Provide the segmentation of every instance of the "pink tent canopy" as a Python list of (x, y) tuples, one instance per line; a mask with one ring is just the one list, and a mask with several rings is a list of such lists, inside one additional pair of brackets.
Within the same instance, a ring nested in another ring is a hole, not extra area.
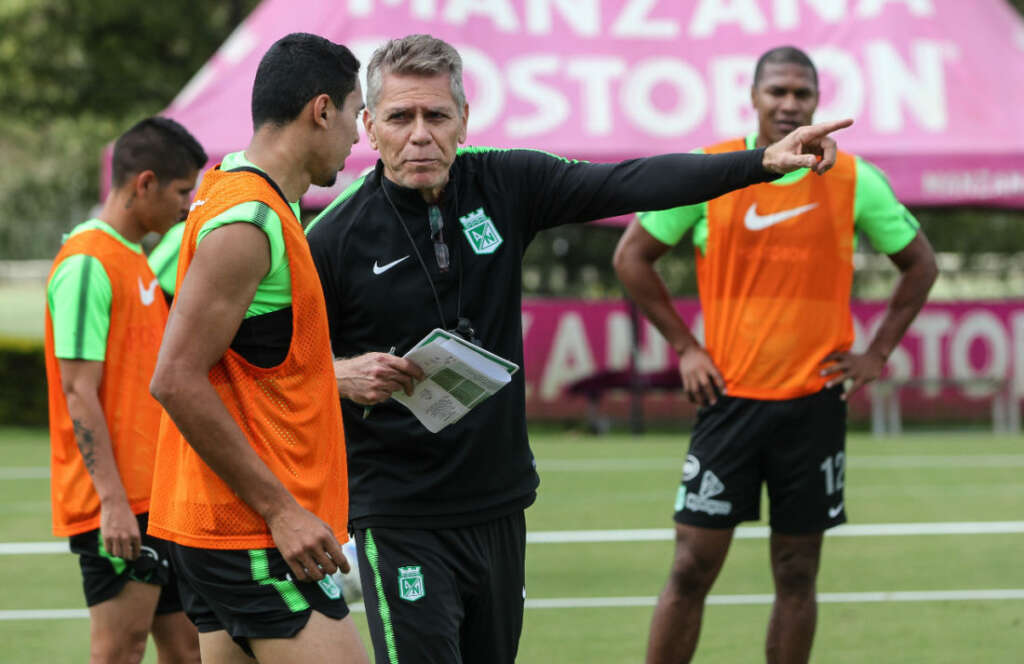
[[(181, 92), (165, 112), (192, 130), (215, 159), (246, 145), (251, 133), (249, 106), (252, 81), (259, 60), (272, 41), (294, 30), (313, 32), (350, 46), (365, 66), (374, 48), (388, 38), (424, 31), (455, 44), (464, 58), (466, 86), (470, 104), (469, 144), (503, 147), (535, 147), (580, 160), (611, 161), (669, 151), (683, 151), (749, 132), (756, 126), (748, 98), (755, 57), (771, 47), (790, 43), (808, 51), (820, 69), (822, 98), (816, 120), (853, 116), (858, 124), (838, 136), (843, 149), (860, 154), (886, 171), (897, 194), (909, 205), (972, 204), (1024, 207), (1024, 133), (1019, 125), (1024, 104), (1024, 22), (1004, 0), (450, 0), (264, 0)], [(358, 144), (333, 190), (312, 189), (303, 204), (321, 206), (377, 157), (364, 139)]]

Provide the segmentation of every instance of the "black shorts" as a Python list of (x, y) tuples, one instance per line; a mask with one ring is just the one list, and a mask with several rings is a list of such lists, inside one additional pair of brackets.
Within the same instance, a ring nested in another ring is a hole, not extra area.
[(835, 387), (801, 398), (773, 401), (722, 396), (713, 406), (702, 408), (699, 412), (675, 505), (675, 519), (678, 523), (708, 528), (732, 528), (742, 521), (760, 519), (761, 482), (766, 482), (770, 501), (770, 524), (773, 532), (796, 535), (818, 533), (847, 521), (844, 503), (846, 404), (840, 397), (842, 389)]
[(128, 560), (111, 555), (105, 548), (97, 529), (74, 535), (69, 538), (70, 551), (78, 555), (83, 579), (83, 587), (87, 606), (91, 607), (118, 595), (129, 580), (161, 586), (161, 591), (156, 610), (157, 616), (182, 610), (175, 576), (169, 564), (167, 542), (147, 534), (148, 513), (136, 515), (141, 535), (141, 548), (139, 557), (134, 560)]
[(299, 582), (292, 579), (290, 569), (277, 549), (221, 550), (194, 548), (170, 542), (169, 547), (172, 563), (178, 571), (181, 599), (185, 612), (201, 633), (225, 630), (246, 653), (252, 657), (249, 638), (291, 638), (304, 628), (313, 610), (335, 619), (342, 619), (350, 613), (341, 593), (341, 589), (330, 576), (318, 582)]
[(520, 511), (478, 525), (430, 530), (373, 527), (356, 530), (362, 589), (377, 664), (469, 663), (513, 664), (522, 628), (525, 593), (525, 550), (526, 530), (524, 513)]

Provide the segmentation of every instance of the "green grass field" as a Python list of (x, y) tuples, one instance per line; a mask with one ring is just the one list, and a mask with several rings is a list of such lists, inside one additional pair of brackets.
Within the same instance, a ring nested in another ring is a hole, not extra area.
[[(1021, 661), (1024, 638), (1024, 534), (1019, 526), (1024, 512), (1024, 440), (980, 434), (928, 434), (878, 442), (861, 435), (850, 435), (846, 501), (852, 524), (887, 524), (1018, 521), (1010, 533), (828, 537), (818, 591), (834, 599), (838, 593), (889, 592), (870, 601), (860, 594), (820, 604), (814, 663), (940, 663)], [(530, 543), (526, 554), (529, 599), (519, 661), (526, 663), (641, 663), (654, 598), (664, 580), (673, 548), (670, 540), (602, 543)], [(600, 439), (547, 433), (533, 436), (543, 482), (538, 501), (527, 513), (530, 532), (575, 530), (669, 529), (671, 510), (686, 442), (683, 435), (609, 436)], [(78, 662), (87, 660), (87, 619), (6, 619), (8, 610), (83, 608), (77, 561), (69, 554), (0, 554), (0, 662)], [(712, 596), (717, 603), (708, 606), (696, 663), (763, 662), (762, 645), (769, 605), (746, 596), (772, 593), (765, 538), (736, 539)], [(48, 481), (37, 470), (49, 460), (45, 431), (0, 428), (0, 542), (50, 541)], [(901, 592), (938, 592), (1016, 590), (1016, 599), (937, 599), (900, 602)], [(536, 603), (554, 599), (571, 608), (545, 608)], [(596, 607), (579, 608), (585, 598), (603, 598)], [(613, 606), (631, 597), (640, 606)], [(365, 635), (365, 616), (355, 615)], [(156, 662), (151, 647), (146, 662)]]

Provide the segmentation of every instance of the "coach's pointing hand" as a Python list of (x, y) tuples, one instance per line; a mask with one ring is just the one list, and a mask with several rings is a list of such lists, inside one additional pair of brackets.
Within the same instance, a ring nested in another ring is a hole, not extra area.
[(819, 175), (823, 174), (835, 164), (837, 150), (836, 142), (827, 134), (848, 127), (853, 124), (852, 118), (838, 121), (822, 123), (799, 127), (791, 132), (782, 139), (766, 148), (762, 162), (765, 169), (777, 173), (784, 174), (803, 168), (809, 168)]

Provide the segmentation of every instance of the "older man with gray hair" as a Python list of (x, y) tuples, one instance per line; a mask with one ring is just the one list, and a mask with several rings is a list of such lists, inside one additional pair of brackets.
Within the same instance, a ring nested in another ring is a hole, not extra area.
[(338, 379), (347, 438), (351, 523), (360, 551), (360, 570), (371, 634), (378, 664), (421, 662), (513, 663), (521, 633), (524, 601), (525, 509), (534, 501), (539, 480), (527, 438), (523, 373), (513, 374), (511, 383), (442, 431), (431, 433), (403, 406), (387, 399), (400, 389), (410, 393), (422, 370), (401, 357), (434, 327), (446, 328), (519, 365), (523, 357), (520, 308), (522, 255), (537, 232), (557, 225), (699, 202), (804, 166), (824, 173), (835, 159), (835, 143), (825, 135), (850, 121), (803, 127), (768, 148), (715, 155), (671, 154), (607, 165), (573, 161), (538, 151), (457, 147), (466, 140), (469, 112), (461, 81), (462, 60), (451, 45), (423, 34), (386, 42), (368, 63), (366, 134), (381, 157), (374, 170), (348, 189), (306, 229), (325, 295)]

